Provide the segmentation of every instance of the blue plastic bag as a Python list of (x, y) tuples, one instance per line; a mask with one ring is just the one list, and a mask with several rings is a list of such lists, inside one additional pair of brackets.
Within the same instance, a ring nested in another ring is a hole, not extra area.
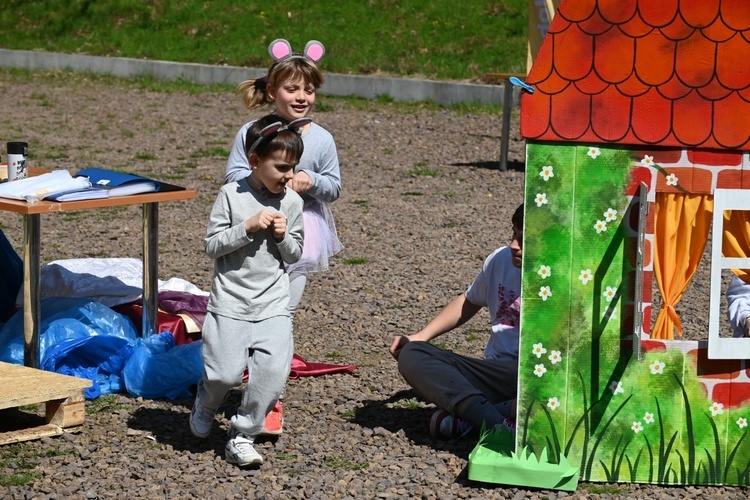
[[(39, 356), (43, 364), (46, 353), (49, 347), (64, 340), (85, 338), (97, 335), (118, 337), (135, 341), (137, 333), (133, 324), (127, 317), (94, 300), (78, 298), (50, 297), (41, 301), (40, 306), (39, 344), (40, 348)], [(22, 308), (0, 329), (0, 361), (17, 364), (23, 364), (24, 355), (23, 316)]]
[[(133, 350), (137, 335), (134, 325), (127, 317), (98, 302), (89, 299), (53, 297), (41, 301), (40, 346), (40, 369), (92, 380), (92, 386), (84, 391), (87, 399), (93, 399), (102, 394), (109, 394), (124, 391), (120, 374)], [(23, 311), (18, 311), (0, 330), (0, 361), (18, 364), (24, 364)]]
[(152, 399), (166, 397), (170, 399), (187, 398), (192, 396), (189, 387), (201, 379), (204, 369), (201, 352), (202, 341), (176, 346), (171, 332), (166, 331), (145, 339), (137, 339), (131, 356), (127, 361), (122, 373), (127, 392), (132, 395)]
[(53, 345), (48, 349), (40, 367), (44, 370), (91, 380), (94, 384), (85, 390), (85, 398), (94, 399), (103, 394), (123, 392), (124, 388), (121, 379), (121, 374), (127, 360), (133, 352), (134, 346), (132, 340), (114, 336), (102, 335), (97, 335), (83, 338), (64, 340)]

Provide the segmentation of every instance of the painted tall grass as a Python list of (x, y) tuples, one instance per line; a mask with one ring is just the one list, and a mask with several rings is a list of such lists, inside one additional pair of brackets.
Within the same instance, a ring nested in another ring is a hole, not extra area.
[[(655, 397), (659, 428), (659, 442), (651, 444), (647, 436), (643, 435), (644, 445), (637, 449), (632, 432), (618, 430), (613, 424), (619, 415), (632, 400), (632, 394), (614, 408), (597, 431), (592, 431), (591, 417), (597, 407), (610, 400), (605, 398), (594, 401), (589, 405), (585, 396), (581, 415), (577, 418), (563, 448), (561, 441), (561, 434), (551, 413), (542, 402), (537, 401), (529, 407), (523, 418), (524, 431), (520, 441), (520, 448), (528, 448), (536, 453), (527, 433), (528, 423), (533, 419), (543, 415), (549, 430), (545, 437), (546, 447), (550, 454), (550, 462), (558, 463), (562, 455), (572, 460), (571, 454), (575, 443), (580, 443), (581, 454), (579, 464), (581, 480), (590, 480), (594, 475), (594, 464), (598, 462), (608, 483), (622, 481), (656, 483), (664, 485), (721, 485), (730, 481), (740, 486), (750, 486), (750, 457), (738, 454), (747, 435), (743, 433), (730, 450), (723, 450), (719, 428), (709, 413), (703, 413), (712, 431), (712, 448), (697, 449), (695, 435), (697, 424), (694, 419), (691, 401), (682, 381), (673, 373), (677, 388), (681, 391), (684, 404), (684, 449), (677, 449), (677, 439), (680, 429), (668, 430), (662, 410), (662, 403)], [(583, 375), (579, 370), (578, 375), (581, 386), (581, 394), (587, 394)], [(616, 443), (610, 448), (601, 447), (604, 441)]]

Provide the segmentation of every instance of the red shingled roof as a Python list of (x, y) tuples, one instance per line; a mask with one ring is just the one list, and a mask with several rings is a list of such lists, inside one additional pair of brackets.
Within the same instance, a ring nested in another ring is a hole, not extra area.
[(526, 82), (536, 88), (534, 94), (524, 93), (521, 106), (521, 134), (528, 139), (556, 141), (733, 149), (746, 149), (750, 140), (750, 0), (562, 0)]

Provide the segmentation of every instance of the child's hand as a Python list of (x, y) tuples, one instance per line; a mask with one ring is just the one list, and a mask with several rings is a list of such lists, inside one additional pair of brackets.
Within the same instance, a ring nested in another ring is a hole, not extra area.
[(397, 360), (399, 356), (401, 350), (406, 344), (410, 342), (410, 339), (406, 336), (398, 335), (400, 336), (395, 337), (389, 350), (389, 351), (393, 358)]
[(303, 194), (313, 187), (313, 182), (309, 175), (305, 171), (301, 171), (296, 173), (292, 180), (288, 181), (286, 185), (299, 194)]
[(272, 228), (274, 239), (278, 242), (283, 241), (286, 231), (287, 221), (283, 214), (278, 212), (274, 214), (272, 224)]
[(246, 233), (254, 233), (269, 228), (274, 222), (275, 213), (266, 210), (262, 210), (252, 217), (245, 220), (244, 224)]

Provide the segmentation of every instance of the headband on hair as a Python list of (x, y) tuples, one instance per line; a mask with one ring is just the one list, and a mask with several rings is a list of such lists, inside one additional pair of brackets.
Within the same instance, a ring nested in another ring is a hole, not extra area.
[(286, 130), (290, 130), (299, 134), (301, 128), (312, 122), (312, 118), (300, 118), (287, 123), (289, 124), (284, 125), (279, 121), (268, 125), (260, 130), (258, 138), (247, 151), (248, 156), (255, 151), (264, 139), (274, 136), (280, 132)]
[(292, 58), (304, 58), (309, 59), (312, 63), (316, 63), (325, 55), (325, 48), (322, 43), (316, 40), (308, 41), (302, 55), (293, 55), (290, 43), (284, 39), (276, 39), (269, 45), (268, 50), (269, 54), (276, 63)]

